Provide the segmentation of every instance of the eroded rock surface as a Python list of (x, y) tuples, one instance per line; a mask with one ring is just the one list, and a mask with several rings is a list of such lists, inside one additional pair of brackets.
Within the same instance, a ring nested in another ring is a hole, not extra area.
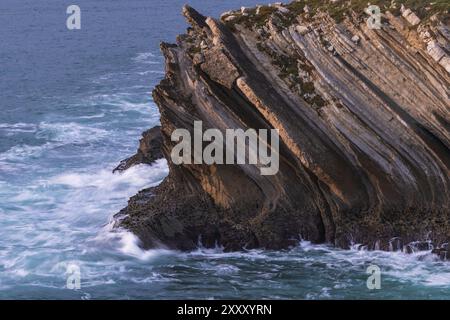
[(113, 171), (113, 173), (117, 172), (121, 172), (126, 170), (136, 165), (141, 164), (145, 164), (152, 165), (155, 161), (164, 157), (161, 150), (162, 146), (162, 141), (161, 130), (160, 126), (157, 126), (144, 132), (140, 141), (139, 147), (135, 155), (122, 161)]
[[(196, 248), (199, 238), (205, 246), (221, 245), (227, 250), (261, 247), (274, 249), (285, 248), (296, 243), (301, 238), (317, 243), (327, 242), (345, 248), (357, 242), (370, 249), (412, 250), (411, 242), (428, 240), (442, 257), (450, 236), (450, 94), (449, 90), (450, 76), (445, 60), (448, 56), (448, 17), (446, 13), (428, 18), (415, 16), (413, 24), (399, 12), (385, 12), (381, 29), (368, 29), (364, 13), (349, 10), (340, 20), (319, 8), (307, 7), (301, 0), (289, 4), (225, 13), (220, 20), (205, 17), (188, 6), (182, 10), (191, 25), (186, 34), (179, 36), (176, 44), (161, 44), (166, 60), (166, 77), (152, 93), (161, 113), (162, 151), (170, 166), (170, 173), (161, 186), (142, 192), (130, 200), (129, 206), (121, 212), (119, 226), (130, 229), (140, 237), (145, 248), (160, 246), (185, 250)], [(261, 176), (255, 165), (173, 165), (169, 154), (174, 145), (170, 138), (176, 127), (192, 131), (194, 120), (202, 120), (204, 128), (233, 129), (280, 129), (280, 170), (276, 176)]]

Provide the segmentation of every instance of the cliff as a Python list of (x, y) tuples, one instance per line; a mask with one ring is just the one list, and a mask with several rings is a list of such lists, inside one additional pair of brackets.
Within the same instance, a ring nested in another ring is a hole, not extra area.
[[(441, 247), (436, 252), (444, 256), (450, 233), (450, 107), (449, 2), (437, 1), (432, 5), (424, 1), (404, 1), (405, 6), (385, 1), (375, 1), (383, 13), (380, 29), (369, 28), (364, 11), (366, 3), (338, 1), (296, 1), (286, 5), (277, 4), (225, 13), (220, 20), (205, 17), (187, 5), (182, 11), (191, 27), (172, 44), (163, 43), (161, 47), (166, 59), (166, 76), (152, 93), (161, 113), (161, 149), (169, 164), (170, 174), (160, 186), (141, 192), (130, 200), (129, 205), (117, 215), (117, 225), (129, 229), (139, 236), (145, 248), (162, 246), (184, 250), (196, 248), (199, 240), (207, 247), (219, 245), (228, 250), (262, 247), (269, 249), (280, 249), (295, 245), (300, 238), (317, 243), (330, 243), (345, 249), (356, 242), (370, 249), (396, 250), (401, 249), (412, 251), (425, 246)], [(171, 142), (171, 133), (179, 127), (193, 131), (193, 123), (201, 119), (205, 128), (232, 129), (279, 129), (279, 172), (272, 176), (262, 176), (256, 165), (175, 165), (169, 156), (176, 142)]]

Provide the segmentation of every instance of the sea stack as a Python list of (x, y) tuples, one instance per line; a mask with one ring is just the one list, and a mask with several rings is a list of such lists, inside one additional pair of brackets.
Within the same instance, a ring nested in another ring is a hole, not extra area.
[[(178, 36), (176, 44), (162, 43), (161, 48), (166, 60), (166, 76), (152, 93), (161, 113), (161, 150), (169, 165), (170, 173), (160, 186), (143, 191), (131, 199), (128, 206), (119, 213), (117, 226), (131, 230), (139, 237), (144, 248), (164, 247), (182, 250), (195, 249), (200, 241), (204, 247), (222, 246), (226, 251), (256, 248), (281, 249), (296, 245), (300, 239), (347, 248), (357, 243), (369, 249), (404, 250), (417, 241), (426, 241), (434, 248), (445, 248), (450, 236), (450, 99), (449, 46), (448, 9), (435, 7), (425, 12), (415, 12), (406, 5), (407, 15), (394, 8), (381, 7), (382, 15), (380, 29), (370, 28), (364, 8), (333, 1), (324, 5), (295, 1), (286, 5), (261, 6), (228, 12), (219, 19), (204, 16), (189, 6), (184, 7), (183, 13), (191, 25), (186, 34)], [(276, 175), (263, 176), (256, 165), (208, 165), (202, 164), (174, 165), (169, 154), (176, 143), (171, 140), (171, 133), (178, 128), (193, 130), (194, 121), (201, 121), (206, 128), (229, 129), (278, 129), (280, 137), (279, 170)], [(442, 257), (450, 257), (441, 249), (437, 251)]]

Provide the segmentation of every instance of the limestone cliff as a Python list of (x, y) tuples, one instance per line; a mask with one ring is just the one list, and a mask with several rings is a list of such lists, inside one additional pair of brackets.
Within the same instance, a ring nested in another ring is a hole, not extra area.
[[(277, 4), (225, 13), (220, 19), (207, 18), (188, 6), (182, 10), (191, 26), (174, 44), (160, 45), (166, 59), (166, 77), (152, 93), (161, 113), (162, 151), (170, 165), (170, 174), (160, 186), (140, 192), (118, 216), (118, 225), (136, 233), (146, 248), (160, 246), (188, 250), (196, 247), (200, 238), (204, 246), (222, 245), (226, 250), (261, 247), (272, 249), (286, 248), (302, 238), (317, 243), (331, 243), (347, 249), (352, 243), (360, 243), (371, 249), (414, 249), (413, 240), (425, 241), (444, 248), (450, 237), (450, 73), (448, 1), (437, 1), (432, 5), (424, 1), (404, 1), (405, 6), (389, 1), (375, 1), (383, 13), (380, 29), (368, 28), (364, 8), (368, 3), (337, 1), (296, 1), (286, 5)], [(171, 133), (178, 127), (192, 131), (194, 120), (202, 120), (205, 127), (221, 129), (276, 128), (280, 134), (280, 170), (276, 176), (262, 176), (255, 165), (174, 165), (169, 157), (172, 148)]]

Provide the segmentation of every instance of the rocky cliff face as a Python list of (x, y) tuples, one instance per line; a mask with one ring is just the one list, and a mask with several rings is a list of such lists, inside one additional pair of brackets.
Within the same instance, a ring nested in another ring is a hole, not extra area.
[[(302, 238), (317, 243), (328, 242), (344, 248), (358, 242), (370, 249), (415, 249), (413, 241), (423, 240), (443, 248), (438, 253), (445, 256), (445, 243), (450, 239), (450, 74), (448, 2), (411, 9), (379, 0), (382, 12), (381, 29), (369, 29), (362, 7), (338, 1), (317, 4), (313, 1), (296, 1), (290, 4), (266, 6), (226, 13), (218, 20), (204, 17), (189, 6), (182, 10), (191, 26), (185, 34), (178, 37), (177, 44), (161, 44), (166, 60), (166, 77), (153, 92), (161, 113), (162, 151), (170, 165), (170, 174), (159, 187), (143, 191), (131, 199), (128, 206), (118, 216), (118, 225), (136, 232), (145, 248), (161, 246), (185, 250), (195, 248), (200, 238), (204, 246), (222, 245), (226, 250), (261, 247), (272, 249), (286, 248)], [(175, 143), (171, 141), (171, 133), (177, 128), (193, 129), (194, 120), (201, 120), (205, 128), (232, 129), (278, 129), (280, 134), (280, 170), (275, 176), (262, 176), (255, 165), (173, 165), (169, 155)]]

